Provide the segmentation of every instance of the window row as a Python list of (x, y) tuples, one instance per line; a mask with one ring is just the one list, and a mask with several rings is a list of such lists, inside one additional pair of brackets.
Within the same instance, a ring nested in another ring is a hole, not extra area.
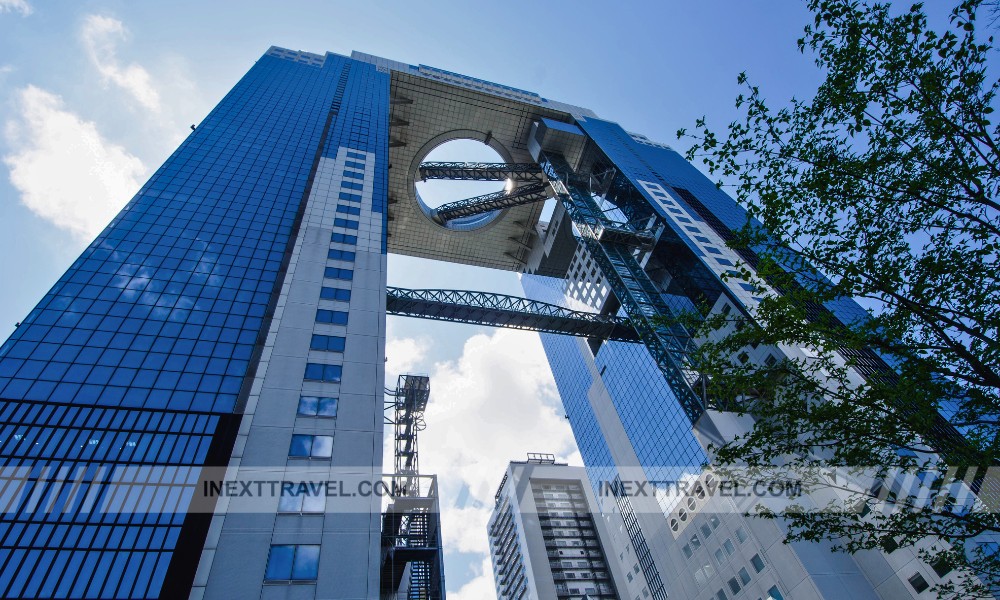
[[(141, 526), (117, 525), (87, 525), (77, 524), (14, 522), (8, 521), (0, 525), (0, 539), (4, 547), (52, 547), (69, 550), (76, 549), (111, 548), (122, 550), (140, 550), (147, 549), (156, 550), (173, 547), (176, 543), (180, 532), (180, 527), (151, 525)], [(14, 518), (12, 514), (7, 518)]]
[(219, 418), (213, 415), (172, 412), (134, 410), (58, 405), (48, 403), (10, 402), (1, 402), (0, 407), (0, 423), (10, 424), (24, 422), (46, 427), (73, 426), (94, 429), (126, 430), (134, 432), (149, 431), (157, 432), (213, 433)]
[(0, 593), (5, 597), (109, 598), (116, 597), (158, 597), (172, 554), (171, 552), (143, 552), (28, 550), (16, 549), (10, 551), (5, 563), (4, 573), (0, 575)]
[(359, 222), (354, 220), (339, 218), (335, 218), (334, 225), (338, 227), (342, 227), (347, 229), (358, 230), (359, 228)]
[(68, 429), (43, 430), (21, 427), (15, 432), (5, 435), (0, 451), (7, 456), (44, 457), (56, 457), (61, 459), (127, 462), (137, 463), (200, 464), (207, 455), (211, 436), (193, 436), (186, 434), (162, 434), (123, 432), (97, 432), (90, 430)]

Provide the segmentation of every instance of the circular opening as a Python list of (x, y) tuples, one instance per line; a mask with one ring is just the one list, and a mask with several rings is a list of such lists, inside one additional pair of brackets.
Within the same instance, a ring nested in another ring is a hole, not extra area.
[(679, 527), (679, 525), (676, 519), (671, 519), (670, 522), (670, 527), (674, 532), (678, 531)]
[[(460, 200), (504, 190), (508, 183), (504, 181), (470, 181), (436, 180), (420, 181), (419, 176), (415, 184), (418, 201), (428, 214), (439, 206)], [(501, 163), (506, 161), (493, 148), (479, 140), (467, 139), (454, 139), (437, 146), (424, 157), (421, 162), (484, 162)], [(456, 219), (447, 222), (444, 226), (449, 229), (464, 230), (475, 229), (486, 225), (496, 217), (499, 211), (492, 212)]]
[(686, 502), (689, 509), (693, 511), (696, 507), (696, 502), (694, 498), (692, 497), (688, 497)]

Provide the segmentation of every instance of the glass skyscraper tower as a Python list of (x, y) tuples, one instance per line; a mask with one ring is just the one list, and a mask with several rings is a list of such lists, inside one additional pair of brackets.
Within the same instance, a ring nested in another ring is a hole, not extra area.
[[(702, 463), (706, 436), (716, 435), (725, 415), (707, 419), (678, 350), (654, 318), (697, 302), (744, 311), (755, 302), (751, 292), (720, 277), (741, 259), (725, 246), (726, 232), (746, 218), (737, 205), (671, 150), (582, 109), (518, 89), (422, 65), (411, 65), (355, 52), (351, 57), (271, 48), (198, 126), (34, 308), (0, 350), (0, 506), (0, 597), (32, 598), (372, 598), (400, 593), (400, 573), (386, 560), (402, 542), (387, 543), (381, 496), (369, 493), (382, 478), (385, 315), (389, 313), (541, 330), (567, 412), (593, 480), (676, 478)], [(916, 596), (911, 573), (931, 581), (936, 575), (913, 556), (830, 557), (805, 547), (782, 550), (777, 530), (747, 525), (733, 512), (723, 523), (705, 513), (674, 528), (676, 506), (656, 499), (616, 498), (606, 509), (620, 512), (650, 597), (726, 597), (735, 594), (801, 598), (837, 597), (833, 590), (848, 589), (858, 598)], [(389, 252), (520, 272), (529, 300), (386, 288)], [(507, 191), (435, 208), (421, 202), (413, 181), (428, 178), (511, 180)], [(428, 152), (452, 139), (476, 139), (494, 148), (506, 162), (498, 164), (426, 164)], [(410, 545), (406, 574), (433, 557), (434, 549)], [(299, 490), (305, 480), (326, 482), (322, 494)], [(539, 222), (546, 197), (557, 199), (551, 219)], [(717, 545), (725, 564), (710, 558)], [(752, 360), (769, 360), (763, 347)]]

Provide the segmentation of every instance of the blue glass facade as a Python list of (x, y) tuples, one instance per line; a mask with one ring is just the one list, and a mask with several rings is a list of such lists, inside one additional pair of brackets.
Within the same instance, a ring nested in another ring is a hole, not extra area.
[[(263, 56), (150, 179), (44, 297), (0, 349), (0, 456), (4, 469), (0, 531), (0, 597), (146, 598), (187, 596), (210, 515), (186, 513), (201, 466), (227, 464), (316, 165), (321, 157), (335, 156), (342, 145), (377, 155), (373, 210), (385, 217), (387, 137), (373, 134), (388, 129), (388, 73), (334, 54), (312, 62), (291, 60), (270, 54)], [(154, 471), (143, 498), (115, 499), (103, 484), (127, 465), (177, 467)], [(357, 195), (343, 194), (345, 220), (357, 215)], [(339, 299), (350, 298), (347, 290), (332, 292)], [(77, 487), (58, 483), (79, 480)]]

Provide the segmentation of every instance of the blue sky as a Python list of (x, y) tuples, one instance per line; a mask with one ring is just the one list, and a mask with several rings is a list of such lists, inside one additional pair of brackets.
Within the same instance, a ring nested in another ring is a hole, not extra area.
[[(0, 338), (5, 338), (98, 231), (187, 134), (269, 46), (346, 54), (355, 49), (410, 63), (422, 63), (537, 92), (543, 96), (580, 105), (660, 142), (675, 143), (675, 131), (705, 114), (718, 128), (735, 118), (736, 75), (744, 69), (775, 103), (813, 88), (820, 78), (808, 56), (799, 55), (794, 44), (810, 17), (799, 2), (493, 2), (199, 2), (176, 0), (169, 2), (0, 0), (0, 282)], [(579, 460), (535, 334), (392, 318), (387, 351), (391, 373), (409, 370), (431, 373), (433, 394), (422, 446), (422, 468), (440, 473), (444, 492), (448, 587), (453, 598), (482, 598), (493, 594), (484, 527), (492, 495), (506, 462), (532, 451), (555, 453), (571, 461)], [(520, 292), (515, 275), (392, 257), (389, 283), (409, 287), (445, 287)]]

